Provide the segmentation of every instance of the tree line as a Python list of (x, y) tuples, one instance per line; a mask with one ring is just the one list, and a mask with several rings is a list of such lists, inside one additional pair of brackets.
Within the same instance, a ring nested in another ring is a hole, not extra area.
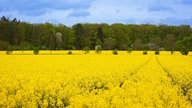
[(3, 16), (0, 20), (0, 50), (6, 50), (11, 48), (13, 50), (32, 50), (35, 48), (42, 50), (73, 50), (71, 49), (81, 50), (86, 48), (94, 50), (98, 44), (105, 50), (112, 50), (116, 49), (121, 50), (125, 50), (129, 49), (136, 50), (165, 50), (172, 51), (179, 50), (184, 52), (192, 50), (192, 30), (189, 25), (184, 25), (174, 26), (163, 24), (156, 25), (148, 24), (139, 24), (141, 25), (133, 24), (125, 24), (117, 23), (109, 25), (104, 23), (100, 24), (82, 23), (75, 24), (71, 27), (61, 24), (53, 25), (55, 24), (47, 23), (33, 24), (25, 22), (20, 21), (15, 18), (11, 20)]

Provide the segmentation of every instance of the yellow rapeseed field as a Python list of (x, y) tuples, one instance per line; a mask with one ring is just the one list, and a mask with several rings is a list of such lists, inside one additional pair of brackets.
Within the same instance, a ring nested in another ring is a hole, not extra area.
[(160, 52), (160, 55), (154, 55), (154, 51), (148, 52), (148, 55), (142, 55), (142, 51), (133, 51), (130, 55), (124, 51), (119, 51), (119, 55), (112, 55), (112, 51), (105, 51), (100, 54), (96, 54), (92, 50), (89, 54), (85, 54), (81, 51), (73, 51), (73, 55), (67, 55), (67, 51), (40, 51), (38, 55), (32, 55), (33, 51), (14, 51), (12, 55), (5, 55), (5, 52), (0, 52), (0, 107), (19, 108), (17, 107), (29, 108), (44, 107), (42, 108), (53, 107), (57, 107), (61, 108), (65, 107), (70, 108), (154, 108), (192, 108), (192, 56), (182, 56), (179, 52), (175, 52), (172, 56), (169, 52)]

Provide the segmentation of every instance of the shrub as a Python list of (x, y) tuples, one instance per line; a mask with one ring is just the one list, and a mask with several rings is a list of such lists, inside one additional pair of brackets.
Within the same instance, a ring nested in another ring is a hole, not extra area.
[(8, 46), (6, 53), (8, 55), (10, 55), (12, 52), (13, 51), (12, 46)]
[(183, 55), (188, 55), (189, 51), (187, 48), (184, 48), (180, 50), (180, 53)]
[(100, 54), (102, 50), (102, 46), (101, 45), (97, 45), (96, 47), (95, 45), (95, 52), (98, 54)]
[(181, 54), (184, 55), (188, 55), (189, 51), (192, 50), (192, 37), (186, 37), (184, 38), (183, 39), (183, 40), (177, 42), (176, 45), (178, 50), (180, 50)]
[(70, 51), (69, 49), (68, 54), (71, 55), (72, 53), (71, 49)]
[(83, 50), (85, 54), (89, 53), (90, 48), (88, 47), (84, 47)]
[(35, 55), (39, 54), (39, 47), (34, 47), (33, 52)]
[(155, 55), (159, 55), (160, 53), (159, 49), (158, 51), (157, 49), (155, 52)]
[(171, 51), (171, 55), (173, 55), (174, 51)]
[(128, 46), (127, 52), (130, 54), (131, 53), (133, 49), (129, 47)]
[(147, 55), (147, 50), (144, 50), (143, 53), (143, 55)]
[(8, 51), (7, 49), (6, 54), (9, 55), (13, 52), (12, 51)]
[(117, 49), (114, 49), (113, 52), (114, 55), (118, 55), (118, 53)]

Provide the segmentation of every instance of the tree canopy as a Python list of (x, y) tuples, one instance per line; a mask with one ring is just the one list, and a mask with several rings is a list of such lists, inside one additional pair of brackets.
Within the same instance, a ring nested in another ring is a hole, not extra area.
[[(161, 25), (143, 24), (138, 25), (136, 24), (119, 24), (119, 23), (108, 25), (110, 24), (100, 24), (80, 23), (76, 24), (71, 27), (66, 26), (62, 24), (58, 24), (56, 25), (49, 23), (33, 24), (25, 22), (20, 21), (15, 18), (11, 20), (3, 16), (0, 20), (0, 50), (7, 50), (11, 46), (13, 50), (29, 50), (37, 47), (41, 50), (56, 50), (60, 49), (67, 50), (76, 49), (81, 50), (87, 46), (90, 50), (94, 50), (96, 45), (101, 45), (103, 49), (110, 50), (118, 49), (119, 50), (126, 50), (131, 47), (134, 50), (153, 50), (162, 49), (170, 51), (176, 50), (180, 50), (182, 46), (183, 48), (185, 43), (186, 37), (192, 37), (192, 30), (189, 25), (184, 25), (174, 26), (162, 24)], [(176, 43), (182, 44), (184, 45), (176, 48)]]

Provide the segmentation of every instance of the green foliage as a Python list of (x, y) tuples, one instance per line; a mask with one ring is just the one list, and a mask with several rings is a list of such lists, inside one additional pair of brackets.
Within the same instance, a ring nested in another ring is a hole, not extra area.
[[(109, 25), (110, 24), (87, 24), (89, 23), (84, 24), (80, 23), (76, 24), (71, 27), (68, 27), (62, 24), (55, 25), (50, 23), (32, 24), (20, 21), (15, 18), (12, 20), (3, 16), (0, 20), (0, 50), (7, 50), (8, 46), (14, 46), (13, 50), (33, 50), (33, 46), (37, 46), (41, 49), (46, 50), (46, 49), (51, 50), (56, 50), (54, 49), (62, 50), (60, 49), (68, 50), (72, 50), (72, 47), (74, 47), (78, 50), (83, 50), (83, 47), (86, 46), (93, 50), (94, 50), (96, 45), (101, 45), (103, 49), (111, 50), (117, 48), (120, 50), (125, 50), (131, 46), (135, 50), (155, 50), (159, 48), (165, 49), (169, 51), (181, 50), (182, 48), (176, 49), (175, 44), (177, 42), (182, 41), (185, 37), (189, 37), (192, 33), (192, 31), (189, 25), (172, 26), (164, 25), (158, 25), (144, 24), (140, 25), (132, 24), (117, 24), (117, 23)], [(149, 43), (152, 43), (156, 45), (156, 47), (148, 47)], [(187, 50), (183, 51), (184, 52), (192, 49), (187, 48)], [(181, 44), (185, 44), (183, 41)]]
[(7, 50), (6, 53), (8, 55), (12, 54), (12, 51)]
[(12, 54), (13, 48), (12, 50), (12, 46), (8, 46), (6, 53), (8, 55)]
[(141, 39), (136, 39), (133, 44), (133, 49), (135, 50), (139, 50), (143, 48), (143, 44)]
[(74, 33), (76, 37), (75, 42), (75, 48), (78, 50), (82, 49), (83, 45), (83, 39), (84, 29), (82, 25), (83, 24), (78, 23), (78, 24), (73, 25), (72, 29), (74, 30)]
[(39, 49), (43, 50), (47, 50), (49, 49), (45, 46), (41, 46), (41, 48)]
[(149, 46), (148, 45), (149, 49), (150, 50), (158, 50), (161, 46), (161, 42), (162, 44), (161, 38), (158, 36), (154, 36), (150, 38), (150, 43), (152, 46), (151, 47)]
[(155, 52), (155, 55), (159, 55), (160, 53), (159, 49), (158, 51), (157, 49)]
[(127, 50), (128, 54), (129, 54), (134, 50), (132, 48), (128, 47)]
[(39, 54), (39, 47), (34, 47), (33, 52), (35, 55)]
[[(108, 38), (104, 39), (104, 49), (109, 50), (113, 49), (116, 44), (116, 39), (111, 38)], [(99, 44), (101, 43), (96, 43)]]
[(127, 50), (128, 46), (127, 44), (121, 44), (120, 46), (119, 44), (119, 49), (122, 50)]
[(68, 55), (71, 55), (72, 53), (72, 51), (70, 49), (68, 52)]
[(5, 41), (1, 41), (0, 39), (0, 50), (7, 50), (9, 46), (9, 43)]
[(85, 54), (89, 53), (90, 48), (88, 47), (84, 47), (83, 50)]
[(145, 51), (144, 49), (143, 54), (143, 55), (147, 55), (148, 54), (146, 49)]
[[(20, 50), (23, 50), (21, 51), (25, 50), (29, 50), (33, 49), (33, 46), (29, 44), (31, 43), (23, 42), (22, 42), (18, 45), (20, 46)], [(32, 48), (31, 49), (31, 47), (32, 47)]]
[(117, 49), (114, 49), (113, 52), (114, 55), (118, 55), (118, 53)]
[(103, 43), (99, 40), (101, 39), (97, 39), (96, 41), (96, 45), (103, 45)]
[(102, 52), (102, 46), (101, 45), (97, 45), (96, 47), (95, 45), (95, 51), (98, 55), (99, 54)]
[(192, 49), (192, 37), (184, 37), (186, 38), (182, 38), (184, 39), (178, 42), (177, 42), (176, 46), (177, 44), (177, 47), (183, 56), (184, 55), (188, 55), (189, 51), (191, 51)]
[(101, 26), (100, 25), (97, 32), (97, 36), (99, 40), (103, 43), (104, 39), (103, 31)]
[(184, 48), (180, 50), (181, 54), (184, 55), (188, 55), (189, 51), (187, 48)]
[(169, 34), (167, 35), (166, 35), (163, 42), (164, 44), (164, 48), (169, 51), (171, 51), (171, 55), (172, 55), (174, 50), (176, 50), (176, 38), (173, 34)]

